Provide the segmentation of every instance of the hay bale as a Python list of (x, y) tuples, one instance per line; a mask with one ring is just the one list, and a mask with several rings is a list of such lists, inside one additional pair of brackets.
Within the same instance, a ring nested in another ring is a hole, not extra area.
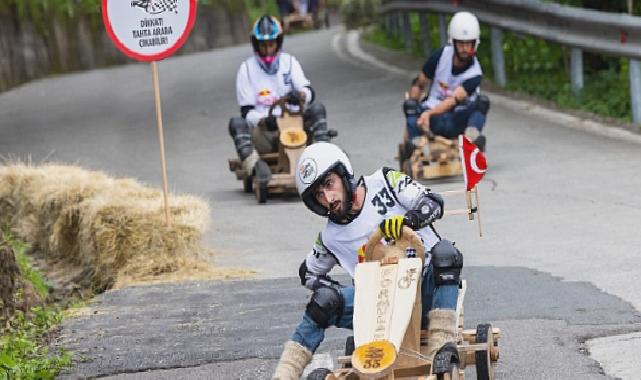
[[(88, 269), (82, 272), (89, 275), (92, 288), (98, 292), (113, 287), (120, 275), (134, 280), (175, 272), (186, 266), (193, 266), (195, 262), (203, 262), (200, 258), (204, 251), (200, 241), (209, 221), (209, 206), (197, 197), (171, 195), (169, 199), (171, 226), (165, 224), (162, 192), (155, 189), (150, 189), (131, 179), (114, 179), (100, 172), (88, 171), (76, 166), (12, 164), (0, 167), (0, 223), (8, 224), (13, 232), (51, 259), (62, 260)], [(201, 271), (207, 271), (208, 265), (202, 264)]]

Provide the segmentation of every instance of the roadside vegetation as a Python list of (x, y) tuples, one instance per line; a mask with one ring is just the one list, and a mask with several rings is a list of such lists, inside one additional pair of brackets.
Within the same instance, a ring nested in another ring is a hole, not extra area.
[(35, 268), (26, 253), (27, 245), (10, 234), (6, 227), (0, 239), (1, 260), (0, 280), (2, 288), (0, 324), (1, 333), (0, 342), (0, 380), (11, 379), (52, 379), (66, 366), (70, 365), (72, 356), (68, 351), (50, 352), (48, 346), (51, 335), (62, 320), (63, 316), (59, 305), (49, 303), (49, 292), (50, 288), (42, 274)]
[[(584, 87), (577, 96), (571, 91), (570, 66), (570, 48), (534, 37), (505, 31), (503, 35), (503, 44), (507, 81), (506, 91), (523, 94), (554, 103), (559, 107), (591, 113), (623, 123), (631, 123), (631, 110), (629, 86), (628, 58), (601, 55), (584, 51), (583, 59), (584, 67)], [(368, 41), (389, 48), (399, 50), (404, 49), (403, 36), (386, 34), (374, 13), (365, 11), (366, 7), (372, 7), (378, 0), (352, 0), (344, 7), (346, 24), (351, 27), (371, 26), (365, 36)], [(482, 24), (481, 39), (477, 55), (481, 62), (486, 80), (493, 84), (494, 78), (491, 56), (490, 28)], [(590, 6), (601, 11), (624, 12), (625, 4), (604, 4), (612, 2), (591, 2), (587, 0), (572, 0), (563, 2), (575, 6)], [(423, 58), (420, 35), (418, 14), (411, 14), (411, 25), (413, 40), (412, 55)], [(429, 15), (428, 20), (431, 39), (430, 44), (433, 50), (440, 46), (437, 15)], [(641, 2), (635, 2), (634, 9), (635, 14), (641, 14)]]

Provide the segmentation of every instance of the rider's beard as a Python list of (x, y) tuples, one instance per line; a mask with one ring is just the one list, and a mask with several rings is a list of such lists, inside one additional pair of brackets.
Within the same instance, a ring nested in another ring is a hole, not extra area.
[[(330, 211), (335, 219), (342, 220), (346, 220), (349, 212), (352, 211), (347, 209), (347, 202), (345, 202), (345, 200), (347, 196), (347, 191), (343, 190), (343, 200), (339, 201), (340, 202), (339, 207), (337, 211)], [(331, 204), (330, 207), (332, 206)]]
[(472, 62), (474, 55), (474, 51), (468, 53), (466, 57), (462, 56), (456, 48), (455, 47), (455, 52), (456, 56), (460, 62), (462, 66), (466, 66), (470, 64)]

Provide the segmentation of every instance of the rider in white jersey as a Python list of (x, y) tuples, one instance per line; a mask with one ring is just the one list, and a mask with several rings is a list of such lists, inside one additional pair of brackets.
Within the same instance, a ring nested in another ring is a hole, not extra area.
[(404, 224), (416, 231), (422, 239), (426, 253), (422, 285), (423, 325), (428, 325), (428, 356), (434, 355), (444, 344), (455, 340), (456, 317), (455, 313), (460, 273), (464, 258), (451, 242), (441, 239), (431, 224), (443, 215), (443, 199), (403, 173), (387, 168), (382, 168), (355, 181), (351, 164), (343, 151), (335, 145), (328, 143), (317, 143), (307, 147), (298, 161), (296, 178), (298, 190), (305, 204), (312, 212), (328, 218), (327, 224), (318, 237), (299, 270), (301, 284), (313, 291), (302, 320), (285, 346), (273, 379), (298, 379), (324, 337), (325, 329), (331, 326), (352, 329), (354, 288), (342, 286), (327, 275), (338, 264), (353, 277), (360, 250), (374, 230), (379, 227), (387, 238), (399, 238)]
[(248, 58), (241, 64), (237, 73), (236, 84), (237, 100), (240, 107), (241, 117), (232, 118), (229, 123), (229, 131), (234, 141), (238, 155), (248, 176), (256, 175), (258, 182), (268, 181), (272, 176), (268, 165), (259, 158), (259, 154), (278, 151), (278, 134), (276, 117), (282, 112), (277, 106), (274, 110), (273, 115), (269, 117), (269, 109), (279, 98), (286, 96), (295, 109), (301, 101), (305, 106), (304, 121), (305, 130), (314, 141), (329, 141), (325, 110), (322, 104), (314, 103), (315, 94), (297, 59), (291, 55), (282, 51), (283, 37), (282, 26), (275, 17), (263, 16), (256, 20), (252, 29), (251, 39), (254, 55)]
[[(475, 52), (480, 42), (480, 26), (475, 16), (468, 12), (458, 12), (453, 17), (449, 25), (448, 35), (449, 45), (439, 49), (428, 58), (418, 76), (413, 80), (408, 99), (404, 103), (403, 107), (407, 122), (407, 155), (413, 150), (411, 143), (412, 139), (424, 133), (429, 133), (449, 138), (454, 138), (461, 134), (466, 134), (481, 150), (485, 149), (485, 137), (482, 133), (489, 107), (489, 99), (480, 93), (480, 85), (483, 73)], [(427, 97), (421, 101), (420, 97), (426, 88), (428, 89)]]

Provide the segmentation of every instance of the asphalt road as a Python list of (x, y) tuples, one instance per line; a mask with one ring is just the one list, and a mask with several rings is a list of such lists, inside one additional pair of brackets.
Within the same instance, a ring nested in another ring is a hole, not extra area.
[[(477, 322), (491, 322), (503, 331), (498, 379), (557, 379), (638, 378), (641, 368), (638, 360), (641, 342), (639, 335), (620, 335), (641, 331), (640, 250), (641, 198), (637, 196), (641, 179), (641, 145), (633, 139), (609, 138), (584, 130), (585, 124), (495, 95), (487, 124), (489, 172), (481, 186), (484, 238), (478, 238), (475, 225), (455, 216), (438, 223), (439, 232), (458, 243), (465, 255), (469, 291), (466, 300), (466, 325), (473, 328)], [(58, 344), (76, 350), (79, 360), (65, 377), (257, 379), (269, 377), (283, 344), (302, 314), (308, 293), (297, 284), (297, 269), (323, 222), (295, 199), (275, 199), (258, 206), (253, 196), (242, 193), (241, 185), (228, 170), (226, 159), (235, 155), (227, 130), (227, 119), (238, 112), (233, 84), (238, 65), (250, 52), (248, 45), (165, 60), (159, 63), (170, 189), (198, 195), (211, 202), (212, 226), (205, 239), (215, 251), (214, 264), (258, 270), (256, 280), (241, 282), (218, 282), (130, 288), (99, 295), (87, 315), (66, 321)], [(0, 94), (0, 156), (73, 163), (119, 176), (132, 176), (159, 188), (161, 183), (150, 68), (144, 63), (46, 79)], [(327, 106), (331, 126), (340, 132), (337, 142), (349, 153), (358, 174), (368, 174), (383, 165), (395, 166), (394, 157), (402, 131), (401, 99), (409, 81), (407, 73), (371, 64), (339, 29), (286, 37), (285, 48), (299, 58), (321, 101)], [(316, 358), (325, 362), (341, 349), (346, 332), (332, 331)], [(461, 187), (461, 182), (431, 184), (436, 191)], [(457, 208), (464, 202), (448, 198), (446, 207)], [(382, 56), (388, 63), (401, 64), (403, 60)]]

